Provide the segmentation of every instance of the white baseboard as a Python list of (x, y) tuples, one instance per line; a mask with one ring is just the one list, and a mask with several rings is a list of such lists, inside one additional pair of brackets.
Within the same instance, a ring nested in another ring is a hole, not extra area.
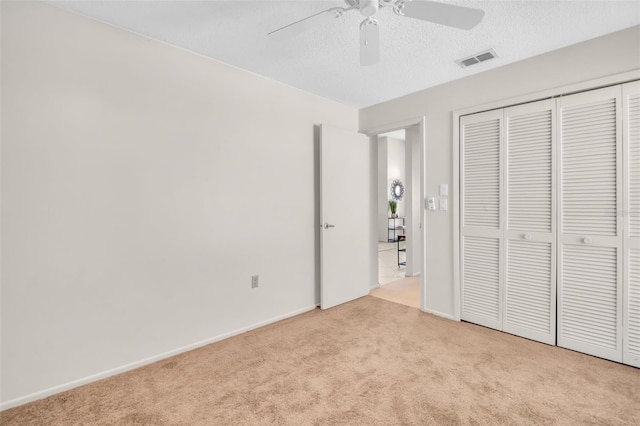
[(423, 312), (435, 315), (446, 319), (452, 320), (456, 321), (455, 320), (454, 316), (450, 314), (446, 314), (441, 312), (436, 311), (427, 309), (424, 309)]
[(226, 339), (260, 327), (316, 309), (317, 305), (313, 305), (285, 314), (226, 333), (225, 333), (191, 344), (160, 354), (137, 361), (76, 380), (60, 385), (0, 403), (0, 411), (19, 406), (31, 402), (99, 380), (144, 366), (200, 347)]
[(370, 291), (375, 290), (375, 289), (380, 288), (380, 284), (378, 283), (376, 283), (370, 286)]

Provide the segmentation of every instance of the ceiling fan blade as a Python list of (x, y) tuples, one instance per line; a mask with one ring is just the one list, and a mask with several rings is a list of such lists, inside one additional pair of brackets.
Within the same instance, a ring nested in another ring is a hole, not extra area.
[(334, 7), (302, 19), (268, 33), (269, 37), (275, 40), (284, 40), (297, 35), (315, 26), (330, 22), (335, 19), (341, 17), (344, 12), (351, 9), (339, 7)]
[(378, 21), (369, 17), (363, 21), (360, 26), (360, 62), (361, 66), (373, 65), (379, 62), (380, 53), (379, 49), (380, 41)]
[(429, 1), (414, 0), (399, 3), (395, 9), (398, 14), (404, 16), (462, 29), (468, 30), (480, 23), (483, 18), (484, 14), (483, 10)]

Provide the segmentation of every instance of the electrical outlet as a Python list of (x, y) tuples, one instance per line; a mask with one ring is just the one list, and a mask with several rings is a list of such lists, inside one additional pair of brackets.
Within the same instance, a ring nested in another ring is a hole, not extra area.
[(259, 286), (259, 276), (257, 275), (253, 275), (251, 278), (251, 288), (258, 288)]

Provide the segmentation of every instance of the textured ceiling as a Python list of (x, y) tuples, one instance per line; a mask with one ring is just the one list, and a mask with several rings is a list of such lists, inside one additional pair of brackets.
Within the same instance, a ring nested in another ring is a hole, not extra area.
[[(265, 36), (268, 32), (328, 8), (345, 5), (344, 1), (318, 1), (308, 0), (286, 1), (52, 1), (55, 5), (201, 54), (304, 90), (358, 108), (364, 107), (609, 33), (640, 24), (640, 1), (525, 1), (441, 1), (485, 10), (484, 21), (468, 32), (395, 15), (390, 8), (381, 9), (376, 16), (380, 23), (381, 45), (381, 60), (377, 65), (366, 67), (359, 66), (359, 25), (363, 18), (358, 11), (352, 11), (324, 26), (318, 27), (285, 42), (276, 42)], [(464, 69), (455, 64), (455, 60), (489, 49), (494, 47), (500, 58)]]

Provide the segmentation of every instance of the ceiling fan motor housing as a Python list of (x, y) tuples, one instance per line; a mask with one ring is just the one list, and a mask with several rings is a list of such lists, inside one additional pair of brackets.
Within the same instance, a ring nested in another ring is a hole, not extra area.
[(378, 0), (360, 0), (359, 5), (360, 13), (365, 16), (373, 16), (378, 11), (379, 7)]

